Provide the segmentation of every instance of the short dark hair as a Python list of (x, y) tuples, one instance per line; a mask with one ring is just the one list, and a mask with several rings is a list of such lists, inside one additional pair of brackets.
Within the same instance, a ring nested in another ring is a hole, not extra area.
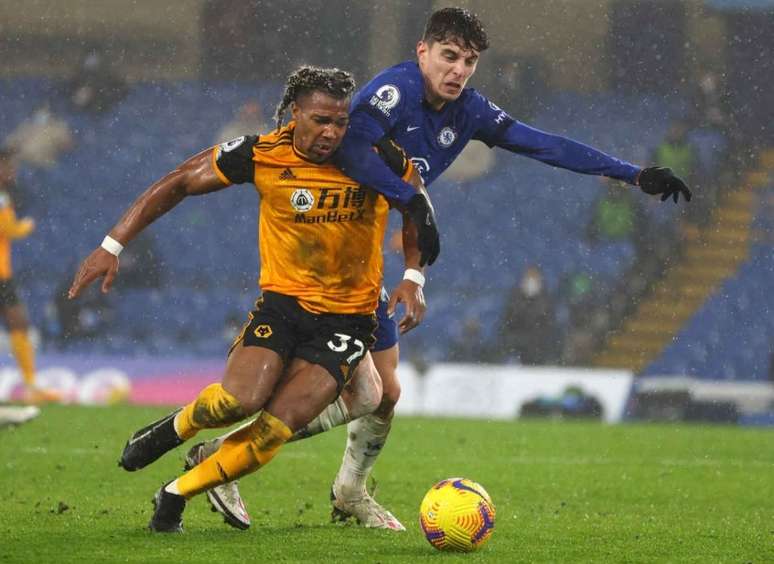
[(286, 80), (285, 89), (281, 102), (276, 109), (274, 117), (278, 130), (282, 125), (284, 114), (291, 102), (297, 101), (299, 97), (317, 91), (322, 92), (336, 99), (344, 99), (350, 97), (356, 88), (355, 81), (351, 73), (337, 68), (322, 68), (311, 66), (302, 66), (291, 73)]
[(13, 161), (16, 156), (16, 151), (10, 148), (6, 147), (0, 147), (0, 161)]
[(489, 41), (483, 25), (477, 16), (468, 10), (462, 8), (450, 7), (438, 10), (431, 15), (426, 24), (422, 40), (426, 42), (453, 40), (458, 40), (465, 49), (472, 49), (480, 52), (486, 50), (489, 46)]

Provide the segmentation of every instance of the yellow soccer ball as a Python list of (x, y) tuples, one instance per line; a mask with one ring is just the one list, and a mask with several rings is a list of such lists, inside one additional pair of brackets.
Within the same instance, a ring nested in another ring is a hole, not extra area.
[(431, 488), (425, 496), (420, 507), (420, 525), (428, 542), (438, 550), (447, 551), (470, 552), (478, 549), (486, 543), (493, 532), (495, 520), (495, 508), (489, 495), (480, 484), (464, 478), (450, 478), (439, 482)]

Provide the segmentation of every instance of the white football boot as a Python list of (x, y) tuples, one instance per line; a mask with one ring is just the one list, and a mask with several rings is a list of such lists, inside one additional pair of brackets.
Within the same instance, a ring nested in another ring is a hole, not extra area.
[[(207, 497), (213, 511), (221, 514), (228, 525), (243, 530), (248, 529), (252, 523), (238, 489), (238, 481), (235, 480), (210, 489), (206, 491)], [(185, 469), (189, 470), (213, 454), (218, 448), (216, 441), (209, 441), (197, 444), (188, 451), (185, 461)]]
[(40, 414), (40, 409), (35, 406), (0, 406), (0, 427), (8, 425), (20, 425), (36, 417)]
[(368, 528), (376, 528), (397, 531), (405, 531), (406, 529), (394, 515), (377, 502), (365, 489), (357, 489), (353, 491), (335, 482), (331, 488), (330, 498), (333, 506), (331, 516), (333, 522), (344, 522), (354, 517), (357, 523)]

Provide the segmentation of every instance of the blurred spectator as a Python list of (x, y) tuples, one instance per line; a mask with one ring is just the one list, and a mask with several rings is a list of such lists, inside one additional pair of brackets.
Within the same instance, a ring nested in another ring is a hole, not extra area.
[(594, 344), (594, 335), (588, 324), (589, 320), (598, 308), (597, 295), (593, 278), (589, 273), (583, 271), (569, 272), (560, 282), (558, 299), (560, 303), (566, 306), (567, 330), (562, 345), (562, 362), (568, 364), (576, 364), (587, 358), (591, 354)]
[(594, 304), (595, 300), (594, 283), (593, 278), (586, 272), (578, 271), (568, 273), (559, 285), (559, 295), (562, 302), (567, 304), (569, 311), (569, 324), (574, 325), (584, 318), (588, 311)]
[[(659, 262), (678, 251), (681, 240), (678, 222), (674, 219), (683, 213), (682, 210), (666, 210), (658, 198), (638, 198), (636, 201), (638, 205), (638, 220), (633, 239), (638, 260), (642, 261), (653, 257)], [(690, 205), (701, 205), (697, 197)]]
[(92, 49), (85, 57), (67, 85), (67, 95), (69, 100), (76, 109), (96, 113), (102, 113), (108, 110), (125, 97), (128, 89), (124, 79), (114, 74), (106, 62), (103, 54), (96, 49)]
[(693, 126), (698, 128), (711, 127), (724, 131), (728, 125), (729, 118), (727, 110), (727, 94), (722, 86), (720, 78), (717, 73), (710, 71), (702, 73), (694, 89), (693, 97), (691, 122)]
[(600, 177), (600, 182), (604, 185), (604, 190), (594, 205), (592, 219), (587, 230), (588, 239), (592, 242), (602, 242), (633, 241), (635, 232), (645, 229), (644, 220), (641, 208), (635, 200), (631, 188), (622, 185), (604, 177)]
[(149, 233), (143, 233), (122, 251), (120, 263), (121, 273), (117, 283), (123, 287), (139, 289), (157, 289), (161, 287), (163, 282), (163, 267), (159, 252), (156, 247), (154, 238)]
[(47, 104), (35, 110), (30, 118), (23, 121), (3, 142), (6, 147), (15, 152), (19, 161), (38, 167), (49, 168), (55, 165), (60, 154), (70, 150), (75, 146), (71, 130), (67, 123), (61, 118), (56, 116)]
[(260, 105), (254, 101), (250, 101), (241, 106), (233, 120), (227, 123), (218, 134), (215, 140), (215, 144), (225, 142), (246, 135), (264, 134), (270, 131), (274, 127), (269, 126), (266, 122)]
[(506, 357), (517, 356), (523, 364), (545, 364), (557, 362), (560, 342), (559, 333), (556, 326), (555, 305), (545, 286), (541, 271), (535, 266), (530, 266), (526, 271), (518, 286), (514, 288), (506, 305), (500, 332), (501, 344), (500, 349)]
[(484, 351), (481, 322), (478, 319), (470, 317), (463, 321), (462, 330), (460, 336), (453, 342), (449, 348), (449, 360), (455, 362), (477, 362), (484, 358)]
[(664, 140), (656, 147), (652, 160), (656, 166), (671, 168), (673, 172), (690, 186), (694, 183), (698, 157), (696, 149), (687, 139), (688, 128), (686, 123), (681, 121), (674, 121), (670, 127)]
[[(653, 161), (657, 166), (669, 167), (689, 185), (693, 188), (697, 196), (690, 206), (681, 209), (681, 213), (688, 222), (698, 225), (705, 225), (710, 218), (710, 213), (717, 200), (719, 187), (713, 173), (709, 170), (701, 171), (698, 148), (688, 138), (688, 130), (685, 122), (676, 121), (671, 126), (664, 141), (654, 150)], [(715, 160), (725, 158), (725, 156), (715, 156)]]

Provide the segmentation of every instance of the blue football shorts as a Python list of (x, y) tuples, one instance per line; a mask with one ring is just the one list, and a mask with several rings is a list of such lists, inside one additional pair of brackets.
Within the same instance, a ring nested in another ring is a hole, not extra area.
[(370, 350), (373, 352), (379, 352), (390, 348), (397, 344), (399, 339), (399, 332), (397, 323), (393, 318), (387, 314), (387, 310), (389, 299), (389, 295), (385, 288), (382, 288), (376, 313), (378, 326), (374, 334), (375, 342)]

